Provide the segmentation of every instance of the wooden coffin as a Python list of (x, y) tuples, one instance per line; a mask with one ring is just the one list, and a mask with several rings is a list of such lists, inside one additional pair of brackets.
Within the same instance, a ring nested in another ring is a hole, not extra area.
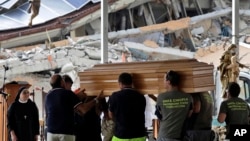
[(79, 72), (80, 82), (80, 87), (85, 88), (88, 95), (96, 95), (103, 89), (105, 95), (111, 95), (113, 91), (119, 90), (118, 81), (118, 77), (120, 73), (125, 72), (131, 73), (133, 75), (134, 87), (140, 91), (144, 94), (158, 94), (165, 91), (164, 85), (164, 75), (167, 71), (171, 70), (175, 70), (181, 74), (181, 88), (183, 91), (188, 93), (199, 92), (214, 90), (213, 71), (214, 67), (205, 63), (199, 62), (194, 59), (183, 59), (179, 60), (154, 61), (140, 62), (128, 62), (124, 63), (102, 64), (98, 64), (89, 69), (87, 69), (83, 72)]

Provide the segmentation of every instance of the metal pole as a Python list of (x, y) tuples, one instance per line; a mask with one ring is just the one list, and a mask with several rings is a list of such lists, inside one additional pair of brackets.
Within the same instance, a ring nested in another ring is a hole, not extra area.
[(235, 44), (236, 46), (236, 50), (235, 48), (237, 59), (238, 61), (239, 57), (239, 19), (240, 21), (239, 16), (239, 0), (232, 0), (232, 44)]
[(107, 0), (102, 0), (101, 3), (101, 63), (107, 63), (108, 61), (108, 4)]

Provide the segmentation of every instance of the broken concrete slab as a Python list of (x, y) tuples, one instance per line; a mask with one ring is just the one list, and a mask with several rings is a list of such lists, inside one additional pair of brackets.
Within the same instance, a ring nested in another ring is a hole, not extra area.
[(88, 55), (90, 59), (99, 60), (101, 59), (101, 55), (100, 57), (101, 53), (101, 50), (99, 49), (93, 49), (87, 48), (85, 51), (87, 55)]
[[(177, 49), (169, 48), (165, 47), (157, 48), (150, 48), (145, 46), (145, 45), (137, 43), (131, 42), (124, 42), (124, 45), (129, 48), (140, 50), (142, 50), (150, 54), (157, 53), (167, 54), (176, 56), (180, 58), (194, 58), (194, 54), (193, 52), (185, 51)], [(171, 58), (167, 58), (165, 59), (169, 59)]]
[(33, 60), (40, 60), (47, 59), (47, 54), (42, 53), (38, 52), (36, 52), (33, 57)]
[(244, 29), (248, 28), (248, 27), (247, 23), (243, 20), (239, 20), (239, 26), (240, 30), (244, 30)]
[(213, 19), (211, 22), (212, 22), (212, 24), (208, 32), (209, 32), (209, 33), (212, 37), (216, 37), (220, 35), (219, 34), (221, 33), (221, 26), (218, 20)]
[(69, 49), (68, 52), (69, 57), (70, 56), (83, 57), (86, 55), (84, 51), (84, 50), (75, 49), (73, 48), (74, 49)]
[(55, 51), (55, 55), (57, 59), (59, 59), (66, 58), (64, 57), (68, 54), (66, 50), (60, 50), (56, 52)]
[(200, 34), (204, 33), (204, 29), (201, 25), (200, 27), (194, 28), (191, 30), (191, 32), (193, 35)]
[(100, 62), (100, 60), (95, 60), (87, 58), (79, 58), (72, 56), (71, 59), (72, 63), (76, 66), (79, 66), (89, 68), (93, 66), (95, 64), (99, 64)]
[(250, 37), (248, 37), (250, 36), (246, 37), (244, 41), (246, 42), (244, 43), (250, 44)]
[(197, 16), (192, 17), (190, 23), (191, 24), (195, 24), (204, 20), (212, 19), (226, 15), (230, 14), (232, 10), (231, 8), (226, 8), (224, 9), (223, 9), (215, 11), (205, 14)]
[[(129, 37), (134, 37), (140, 35), (154, 33), (160, 31), (164, 31), (165, 34), (169, 33), (173, 33), (173, 32), (188, 28), (190, 24), (190, 18), (182, 18), (182, 19), (170, 21), (164, 23), (151, 25), (133, 29), (123, 30), (116, 32), (110, 32), (108, 35), (109, 39), (117, 39)], [(82, 43), (93, 40), (93, 41), (102, 39), (100, 38), (102, 37), (98, 34), (94, 34), (96, 35), (85, 36), (81, 38), (78, 39), (77, 43)]]
[(143, 43), (145, 46), (155, 48), (159, 47), (159, 45), (155, 42), (151, 40), (145, 40)]

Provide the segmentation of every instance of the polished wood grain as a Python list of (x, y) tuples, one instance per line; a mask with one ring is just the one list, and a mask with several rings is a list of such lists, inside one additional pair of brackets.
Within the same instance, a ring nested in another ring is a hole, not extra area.
[(88, 95), (96, 95), (103, 89), (105, 95), (111, 95), (113, 91), (119, 90), (118, 83), (118, 77), (120, 73), (125, 72), (131, 73), (133, 76), (134, 87), (140, 91), (144, 94), (158, 94), (165, 91), (164, 84), (164, 74), (170, 70), (174, 70), (180, 73), (181, 77), (181, 89), (185, 92), (189, 93), (207, 91), (214, 89), (213, 71), (214, 67), (205, 63), (199, 62), (194, 59), (183, 59), (179, 60), (154, 61), (140, 62), (128, 62), (124, 63), (102, 64), (98, 64), (89, 69), (88, 69), (83, 72), (79, 72), (80, 82), (81, 88), (85, 88)]

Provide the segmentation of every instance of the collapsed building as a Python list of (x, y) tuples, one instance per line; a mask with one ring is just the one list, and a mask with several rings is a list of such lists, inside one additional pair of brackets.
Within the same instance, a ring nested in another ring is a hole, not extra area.
[[(109, 24), (108, 28), (109, 54), (109, 62), (120, 62), (125, 53), (127, 57), (127, 61), (136, 61), (155, 60), (170, 59), (193, 58), (198, 55), (200, 57), (210, 53), (216, 52), (220, 45), (226, 44), (230, 44), (230, 36), (232, 35), (231, 20), (231, 4), (229, 0), (196, 0), (192, 1), (158, 0), (109, 0)], [(35, 18), (33, 28), (27, 26), (29, 14), (26, 11), (28, 6), (28, 2), (24, 0), (11, 5), (9, 0), (1, 3), (1, 12), (0, 19), (4, 24), (0, 24), (0, 29), (1, 33), (0, 38), (1, 51), (0, 56), (0, 66), (8, 66), (9, 70), (1, 69), (1, 78), (4, 78), (4, 71), (6, 71), (7, 82), (19, 78), (18, 75), (24, 76), (24, 74), (28, 75), (49, 76), (53, 73), (60, 72), (65, 64), (70, 64), (76, 72), (81, 71), (95, 64), (100, 63), (100, 31), (100, 11), (100, 1), (94, 0), (85, 1), (79, 4), (72, 1), (67, 2), (64, 0), (59, 4), (67, 10), (60, 11), (58, 8), (53, 7), (53, 1), (42, 0), (40, 15)], [(248, 46), (249, 41), (248, 32), (250, 11), (248, 10), (249, 4), (247, 0), (242, 0), (240, 3), (242, 9), (240, 9), (240, 45)], [(44, 16), (49, 9), (51, 16)], [(15, 49), (20, 46), (25, 46), (20, 50)], [(71, 7), (68, 10), (64, 7)], [(18, 15), (23, 18), (17, 18)]]
[[(168, 0), (160, 1), (146, 0), (114, 0), (109, 2), (109, 31), (108, 35), (109, 47), (108, 60), (113, 63), (122, 61), (123, 55), (127, 56), (125, 61), (138, 61), (192, 58), (196, 57), (203, 61), (202, 57), (215, 52), (220, 49), (223, 44), (230, 44), (231, 28), (231, 14), (232, 10), (227, 0), (205, 1), (180, 1), (180, 2)], [(81, 71), (94, 65), (100, 63), (100, 56), (101, 52), (100, 43), (100, 3), (97, 1), (90, 1), (80, 6), (73, 12), (46, 22), (34, 21), (34, 27), (28, 28), (24, 20), (21, 28), (16, 27), (6, 30), (2, 27), (0, 37), (1, 43), (0, 66), (6, 66), (10, 69), (1, 68), (0, 78), (7, 78), (6, 82), (26, 79), (34, 86), (45, 87), (46, 90), (50, 89), (48, 82), (49, 76), (54, 73), (69, 73), (75, 80), (77, 72)], [(241, 33), (240, 42), (241, 45), (248, 46), (248, 40), (249, 10), (245, 9), (240, 9), (240, 29)], [(43, 1), (42, 5), (52, 10), (52, 7), (48, 7), (50, 1)], [(249, 52), (245, 50), (240, 54), (246, 58)], [(27, 2), (15, 7), (27, 7)], [(247, 6), (246, 1), (241, 1), (241, 5)], [(0, 15), (5, 18), (12, 15), (5, 14)], [(21, 50), (16, 47), (21, 45), (25, 46)], [(56, 42), (65, 38), (69, 39)], [(64, 69), (65, 63), (68, 68)], [(76, 81), (75, 87), (79, 86)], [(49, 42), (44, 43), (45, 40), (49, 40)]]
[[(109, 50), (109, 62), (121, 62), (123, 54), (127, 54), (127, 61), (138, 61), (187, 58), (195, 58), (195, 53), (200, 57), (212, 52), (216, 51), (218, 46), (225, 43), (230, 44), (231, 28), (231, 4), (228, 0), (201, 1), (197, 0), (191, 1), (155, 0), (109, 0), (109, 23), (108, 32)], [(43, 14), (44, 8), (48, 9), (54, 14), (60, 15), (57, 9), (53, 9), (51, 1), (42, 1), (40, 15), (35, 19), (33, 28), (27, 26), (28, 14), (24, 12), (28, 5), (27, 1), (21, 1), (9, 9), (3, 7), (4, 3), (0, 3), (2, 8), (0, 18), (5, 22), (12, 21), (13, 26), (0, 25), (1, 32), (0, 39), (1, 47), (0, 62), (1, 66), (9, 66), (8, 72), (4, 68), (0, 71), (6, 71), (7, 81), (11, 81), (19, 75), (28, 74), (51, 75), (52, 73), (59, 72), (65, 64), (71, 64), (75, 71), (81, 71), (95, 64), (100, 63), (100, 22), (100, 1), (87, 1), (80, 6), (70, 1), (69, 3), (75, 7), (68, 11), (61, 11), (61, 16), (55, 16), (47, 21)], [(241, 34), (240, 43), (248, 47), (248, 28), (250, 11), (246, 9), (250, 6), (247, 1), (243, 0), (240, 3), (242, 8), (246, 8), (240, 10), (240, 28)], [(22, 17), (26, 17), (24, 21), (17, 22), (23, 19), (14, 19), (15, 12), (22, 10)], [(15, 49), (19, 46), (25, 46), (20, 50)], [(65, 1), (63, 0), (62, 5), (66, 6)], [(1, 79), (5, 73), (1, 73)]]
[[(3, 23), (0, 27), (1, 35), (0, 34), (1, 47), (6, 48), (11, 48), (23, 45), (31, 45), (38, 42), (42, 43), (49, 38), (53, 41), (64, 39), (68, 36), (75, 37), (79, 37), (87, 35), (91, 35), (100, 33), (100, 12), (101, 14), (100, 5), (100, 1), (94, 0), (82, 1), (78, 3), (70, 0), (62, 0), (58, 5), (59, 8), (54, 7), (55, 4), (51, 1), (45, 0), (41, 2), (40, 14), (34, 19), (32, 28), (27, 27), (30, 15), (27, 10), (29, 3), (24, 0), (19, 2), (12, 7), (9, 6), (10, 9), (4, 8), (1, 13), (0, 18)], [(226, 0), (207, 0), (203, 1), (199, 0), (190, 1), (158, 0), (109, 0), (109, 24), (108, 28), (109, 32), (125, 30), (155, 24), (157, 24), (173, 20), (205, 14), (221, 10), (225, 12), (221, 14), (214, 13), (211, 18), (220, 23), (213, 23), (216, 24), (223, 25), (223, 17), (230, 17), (230, 10), (231, 4)], [(165, 46), (169, 45), (171, 46), (174, 39), (183, 38), (187, 38), (176, 35), (169, 35), (164, 37), (167, 43)], [(241, 4), (243, 8), (247, 9), (248, 1), (242, 0)], [(242, 9), (242, 18), (247, 19), (247, 10)], [(0, 5), (2, 7), (6, 5), (11, 2), (5, 2)], [(227, 34), (229, 29), (225, 27), (225, 30), (223, 34)], [(188, 39), (182, 39), (189, 43)], [(201, 29), (197, 31), (201, 33), (202, 27)], [(210, 22), (208, 18), (206, 22)]]
[[(139, 60), (149, 60), (181, 58), (185, 57), (192, 58), (195, 51), (201, 56), (209, 52), (207, 47), (223, 44), (231, 35), (231, 4), (229, 0), (199, 0), (189, 1), (159, 0), (109, 0), (109, 22), (108, 31), (109, 29), (108, 39), (111, 46), (120, 46), (121, 50), (115, 47), (109, 49), (110, 62), (115, 62), (121, 58), (121, 52), (128, 51), (132, 54), (134, 61)], [(100, 58), (100, 1), (93, 0), (85, 1), (78, 5), (72, 1), (62, 1), (60, 6), (69, 7), (71, 4), (71, 9), (62, 11), (52, 6), (53, 2), (44, 0), (42, 1), (40, 15), (34, 19), (34, 27), (30, 28), (27, 26), (29, 14), (25, 11), (28, 5), (27, 1), (23, 0), (11, 6), (10, 2), (2, 2), (0, 19), (7, 24), (1, 24), (0, 28), (1, 32), (0, 38), (1, 52), (1, 65), (10, 66), (11, 69), (7, 71), (7, 75), (12, 74), (12, 75), (55, 70), (60, 69), (64, 63), (71, 63), (80, 70), (99, 62)], [(241, 36), (240, 41), (246, 46), (248, 42), (249, 9), (249, 4), (247, 0), (242, 0), (240, 3), (242, 9), (240, 11), (240, 26)], [(19, 46), (27, 46), (34, 45), (37, 47), (27, 51), (20, 51), (14, 52), (8, 48), (15, 48)], [(53, 42), (64, 39), (69, 38), (64, 43), (56, 46), (56, 48), (51, 48)], [(46, 10), (50, 11), (50, 17), (43, 15)], [(85, 56), (88, 60), (86, 62), (80, 58)], [(138, 52), (139, 48), (144, 48), (144, 52)], [(30, 65), (31, 69), (22, 69)], [(22, 18), (17, 18), (17, 12)], [(179, 54), (180, 51), (186, 53)], [(8, 26), (9, 22), (13, 25)], [(94, 51), (95, 55), (90, 54)]]

